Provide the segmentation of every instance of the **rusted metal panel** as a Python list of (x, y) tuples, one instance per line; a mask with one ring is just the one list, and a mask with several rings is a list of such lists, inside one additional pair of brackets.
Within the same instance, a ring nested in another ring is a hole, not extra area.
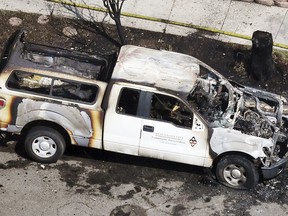
[(0, 129), (5, 131), (6, 130), (7, 130), (8, 125), (10, 125), (11, 124), (13, 115), (12, 110), (13, 101), (14, 101), (16, 97), (11, 96), (7, 95), (4, 95), (0, 94), (0, 97), (4, 99), (5, 99), (5, 105), (4, 107), (0, 109)]
[(89, 110), (89, 115), (91, 119), (92, 124), (92, 129), (93, 133), (89, 140), (89, 142), (88, 146), (93, 148), (97, 148), (101, 149), (102, 147), (102, 134), (104, 118), (104, 111), (94, 110)]

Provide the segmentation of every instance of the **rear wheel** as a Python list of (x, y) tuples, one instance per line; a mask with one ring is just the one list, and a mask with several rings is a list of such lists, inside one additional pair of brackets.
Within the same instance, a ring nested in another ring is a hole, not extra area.
[(256, 186), (259, 180), (259, 174), (255, 166), (251, 161), (246, 158), (242, 156), (236, 155), (227, 155), (222, 158), (218, 163), (216, 167), (216, 176), (219, 182), (231, 188), (240, 189), (250, 189)]
[(25, 139), (25, 149), (28, 156), (33, 160), (37, 162), (46, 163), (53, 163), (57, 161), (63, 154), (65, 150), (66, 144), (64, 139), (62, 135), (56, 130), (52, 128), (43, 126), (38, 126), (40, 127), (35, 127), (30, 129)]

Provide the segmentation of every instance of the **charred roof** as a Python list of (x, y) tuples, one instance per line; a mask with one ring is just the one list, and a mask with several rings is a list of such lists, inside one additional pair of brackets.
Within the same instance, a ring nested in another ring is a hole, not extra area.
[(149, 86), (175, 91), (181, 93), (189, 93), (194, 86), (200, 72), (199, 65), (199, 61), (191, 56), (179, 53), (161, 50), (152, 49), (130, 45), (126, 45), (121, 47), (112, 77), (112, 79), (137, 83), (144, 83)]

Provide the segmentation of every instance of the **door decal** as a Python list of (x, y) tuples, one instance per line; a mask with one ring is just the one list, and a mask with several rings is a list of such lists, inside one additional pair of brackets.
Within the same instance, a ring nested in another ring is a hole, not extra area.
[(193, 148), (197, 143), (197, 141), (195, 137), (193, 136), (189, 141), (190, 144)]

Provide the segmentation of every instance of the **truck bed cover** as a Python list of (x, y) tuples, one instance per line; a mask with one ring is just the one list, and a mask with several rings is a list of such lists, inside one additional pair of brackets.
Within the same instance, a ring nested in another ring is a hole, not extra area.
[(106, 81), (109, 77), (110, 71), (113, 68), (115, 60), (115, 55), (105, 56), (92, 55), (70, 50), (68, 50), (56, 47), (25, 42), (23, 40), (27, 32), (24, 30), (18, 30), (9, 40), (10, 44), (7, 45), (8, 49), (4, 57), (1, 57), (6, 61), (2, 63), (6, 63), (9, 59), (10, 64), (22, 69), (31, 67), (36, 68), (42, 70), (46, 70), (53, 71), (58, 73), (62, 73), (74, 75), (91, 79)]

